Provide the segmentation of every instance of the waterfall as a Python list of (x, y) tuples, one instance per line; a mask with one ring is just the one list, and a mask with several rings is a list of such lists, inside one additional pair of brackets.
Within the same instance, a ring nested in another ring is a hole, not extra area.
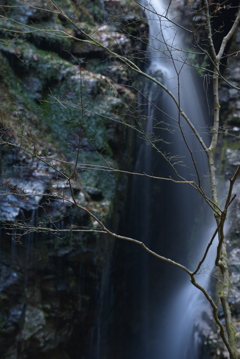
[[(129, 356), (147, 359), (200, 359), (201, 340), (198, 333), (200, 326), (204, 325), (202, 318), (209, 310), (203, 295), (189, 283), (189, 279), (186, 274), (166, 263), (160, 263), (155, 259), (147, 259), (144, 254), (142, 263), (138, 265), (142, 281), (140, 287), (142, 304), (140, 306), (142, 327), (140, 340), (146, 342), (140, 349), (132, 350)], [(141, 240), (158, 253), (181, 263), (193, 270), (204, 253), (204, 248), (211, 237), (212, 229), (208, 207), (201, 196), (190, 185), (153, 180), (147, 178), (133, 179), (132, 206), (130, 224), (130, 235)], [(153, 140), (159, 151), (155, 151), (146, 141), (141, 144), (136, 163), (135, 171), (168, 178), (179, 179), (173, 168), (158, 152), (164, 153), (176, 169), (179, 175), (189, 181), (200, 179), (202, 187), (208, 192), (208, 181), (207, 158), (196, 137), (179, 113), (175, 103), (163, 89), (155, 84), (146, 83), (145, 95), (148, 99), (146, 122), (146, 134), (149, 140)], [(160, 0), (146, 1), (142, 4), (151, 11), (146, 11), (149, 24), (149, 42), (147, 55), (150, 59), (148, 73), (157, 78), (178, 98), (183, 109), (206, 142), (208, 142), (207, 132), (208, 120), (207, 108), (188, 62), (180, 30), (164, 18), (167, 6)], [(208, 287), (214, 255), (209, 254), (201, 275), (196, 278), (204, 287)], [(192, 155), (196, 163), (197, 173), (193, 164)]]

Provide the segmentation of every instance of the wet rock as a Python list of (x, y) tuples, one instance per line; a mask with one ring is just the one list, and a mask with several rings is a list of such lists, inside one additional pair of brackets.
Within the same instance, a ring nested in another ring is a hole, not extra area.
[(101, 200), (103, 197), (102, 191), (99, 189), (94, 187), (86, 186), (84, 188), (85, 190), (90, 196), (93, 200)]
[(223, 105), (224, 103), (224, 105), (228, 104), (229, 98), (230, 98), (230, 94), (228, 90), (229, 89), (224, 86), (222, 86), (221, 90), (220, 88), (220, 93), (219, 95), (221, 104)]
[(238, 92), (240, 92), (236, 89), (231, 88), (228, 92), (229, 92), (229, 96), (231, 100), (233, 99), (237, 99), (238, 97)]
[(27, 76), (29, 77), (25, 77), (23, 81), (23, 85), (26, 89), (31, 91), (30, 94), (34, 99), (39, 99), (42, 97), (41, 93), (43, 88), (41, 80), (39, 78), (33, 77)]
[[(238, 65), (237, 67), (229, 69), (230, 73), (230, 77), (231, 81), (234, 81), (236, 85), (240, 80), (240, 68)], [(240, 32), (239, 33), (240, 35)]]
[(115, 81), (115, 82), (123, 84), (127, 83), (128, 79), (128, 73), (127, 69), (123, 64), (120, 66), (119, 67), (119, 63), (114, 64), (114, 63), (110, 66), (106, 66), (104, 69), (104, 74)]
[(235, 150), (228, 148), (227, 147), (226, 152), (227, 160), (229, 165), (234, 166), (239, 166), (240, 164), (240, 150)]
[(11, 287), (15, 287), (19, 280), (19, 273), (12, 271), (12, 269), (3, 264), (2, 263), (0, 270), (0, 291), (1, 293), (7, 290), (11, 290)]
[(2, 200), (0, 204), (1, 208), (0, 215), (0, 220), (3, 222), (7, 222), (5, 221), (12, 222), (18, 217), (18, 216), (20, 212), (20, 208), (18, 200), (13, 196), (11, 195), (7, 195), (4, 200)]
[[(131, 44), (129, 39), (124, 35), (115, 31), (112, 31), (107, 25), (103, 25), (105, 26), (100, 27), (97, 32), (93, 36), (94, 40), (95, 40), (105, 47), (110, 49), (112, 51), (119, 53), (119, 52), (124, 53), (130, 52), (131, 48), (130, 46)], [(89, 54), (97, 52), (102, 52), (106, 51), (102, 47), (89, 43), (78, 41), (73, 44), (73, 49), (74, 54)]]
[(23, 305), (20, 304), (19, 306), (12, 307), (10, 310), (8, 318), (9, 321), (14, 324), (19, 324), (23, 314)]
[(3, 359), (18, 359), (17, 349), (16, 345), (12, 347), (3, 355)]
[(56, 331), (56, 327), (51, 323), (47, 323), (47, 324), (41, 327), (39, 325), (39, 329), (37, 332), (34, 336), (33, 339), (30, 344), (29, 351), (31, 351), (35, 352), (37, 348), (43, 352), (46, 352), (51, 350), (55, 348), (59, 345), (61, 341), (61, 337), (58, 336)]
[[(7, 40), (0, 43), (0, 65), (4, 74), (0, 84), (1, 114), (5, 138), (16, 146), (22, 145), (26, 151), (14, 150), (4, 146), (0, 162), (2, 179), (1, 187), (7, 195), (0, 198), (0, 220), (7, 222), (16, 241), (11, 243), (10, 235), (5, 233), (1, 238), (0, 299), (0, 357), (6, 359), (24, 359), (31, 357), (38, 359), (58, 359), (83, 358), (88, 356), (89, 343), (97, 340), (94, 327), (102, 307), (103, 285), (112, 249), (104, 237), (99, 238), (93, 234), (72, 231), (84, 228), (99, 229), (98, 221), (92, 221), (83, 209), (73, 208), (70, 187), (61, 174), (72, 175), (71, 181), (77, 203), (85, 206), (104, 221), (109, 220), (109, 211), (116, 196), (116, 174), (94, 171), (86, 165), (117, 167), (112, 157), (119, 150), (123, 156), (122, 142), (128, 141), (126, 131), (122, 132), (116, 113), (122, 113), (121, 120), (131, 122), (130, 114), (125, 118), (125, 105), (135, 101), (135, 95), (121, 84), (128, 82), (128, 72), (116, 59), (106, 60), (103, 50), (89, 44), (84, 46), (72, 40), (54, 35), (63, 32), (83, 38), (82, 34), (67, 22), (62, 15), (44, 10), (50, 3), (43, 0), (26, 1), (14, 0), (14, 4), (21, 6), (8, 9), (12, 18), (22, 22), (21, 26), (4, 22), (3, 28), (12, 30), (1, 34)], [(58, 4), (87, 31), (96, 30), (96, 39), (117, 52), (131, 53), (131, 42), (125, 33), (120, 32), (120, 27), (100, 26), (93, 21), (100, 18), (104, 12), (100, 6), (101, 1), (84, 1), (58, 0)], [(99, 65), (99, 51), (104, 59), (104, 68), (102, 72), (92, 66), (87, 68), (89, 62), (95, 58)], [(26, 31), (22, 36), (12, 37), (13, 31), (26, 30), (27, 23), (45, 31)], [(50, 228), (53, 232), (38, 234), (30, 229), (35, 225)], [(73, 164), (79, 151), (77, 172), (73, 174)], [(73, 57), (68, 50), (76, 46), (83, 46), (76, 49), (76, 53)], [(30, 233), (22, 237), (23, 228)], [(23, 227), (18, 233), (13, 226)], [(35, 156), (30, 156), (27, 152), (33, 152)], [(117, 124), (112, 126), (112, 118)], [(84, 116), (81, 110), (84, 103)], [(129, 19), (128, 26), (133, 26)], [(84, 24), (85, 18), (90, 22)], [(61, 233), (62, 228), (68, 230)], [(43, 161), (37, 160), (38, 155)]]
[[(69, 181), (65, 180), (66, 181), (62, 180), (58, 180), (53, 182), (51, 188), (58, 189), (68, 189), (70, 188), (70, 184)], [(81, 184), (77, 182), (73, 181), (71, 181), (71, 187), (76, 190), (81, 190)]]
[(17, 0), (17, 7), (10, 7), (11, 13), (10, 11), (10, 16), (17, 20), (18, 21), (24, 24), (26, 24), (37, 21), (45, 20), (50, 18), (51, 16), (51, 12), (48, 12), (44, 10), (48, 8), (49, 6), (46, 0), (36, 0), (32, 1), (31, 5), (28, 4), (24, 1)]
[(0, 200), (0, 209), (1, 207), (0, 216), (0, 221), (5, 222), (13, 222), (19, 215), (21, 210), (32, 211), (36, 210), (42, 198), (46, 188), (46, 184), (42, 182), (38, 181), (23, 181), (16, 178), (7, 180), (9, 188), (8, 192), (13, 194), (8, 194)]
[(30, 305), (27, 305), (25, 312), (25, 316), (24, 325), (22, 333), (22, 336), (23, 340), (27, 340), (32, 336), (40, 331), (46, 324), (45, 316), (43, 311), (41, 309), (34, 307)]

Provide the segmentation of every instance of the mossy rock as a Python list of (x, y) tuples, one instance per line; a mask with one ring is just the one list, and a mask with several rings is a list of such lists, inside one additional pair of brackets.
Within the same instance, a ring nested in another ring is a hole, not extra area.
[(55, 22), (58, 17), (62, 21), (64, 21), (60, 11), (57, 8), (57, 7), (74, 21), (87, 21), (90, 25), (90, 23), (94, 24), (94, 14), (100, 16), (102, 7), (103, 6), (98, 6), (98, 12), (96, 9), (97, 4), (99, 5), (100, 0), (91, 1), (86, 4), (80, 3), (70, 0), (53, 0), (55, 1), (47, 0), (34, 0), (30, 3), (26, 3), (26, 1), (20, 0), (13, 0), (8, 9), (5, 4), (5, 14), (9, 17), (21, 23), (26, 25), (31, 24), (38, 23), (47, 19)]

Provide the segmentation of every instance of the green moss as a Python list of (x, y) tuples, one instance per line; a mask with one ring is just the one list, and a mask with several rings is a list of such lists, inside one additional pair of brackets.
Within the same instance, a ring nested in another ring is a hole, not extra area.
[[(66, 22), (62, 16), (58, 14), (54, 5), (50, 2), (43, 2), (40, 0), (34, 0), (29, 4), (22, 0), (12, 0), (11, 6), (8, 10), (8, 16), (13, 19), (23, 24), (29, 24), (40, 23), (46, 19), (48, 19), (51, 23), (60, 21)], [(94, 23), (94, 16), (99, 15), (103, 7), (99, 6), (98, 12), (96, 8), (98, 3), (99, 4), (101, 0), (96, 0), (83, 4), (83, 1), (79, 2), (74, 2), (71, 0), (55, 0), (55, 4), (70, 18), (75, 21), (85, 21), (89, 23)]]
[(104, 150), (109, 153), (110, 149), (108, 144), (104, 117), (97, 113), (99, 109), (96, 102), (91, 99), (91, 97), (86, 94), (81, 95), (81, 91), (85, 90), (79, 88), (79, 81), (72, 81), (69, 79), (55, 86), (47, 97), (43, 101), (42, 105), (43, 115), (43, 119), (50, 128), (56, 138), (57, 137), (63, 143), (67, 144), (72, 131), (79, 132), (82, 130), (87, 138), (90, 145), (93, 149)]
[[(117, 173), (110, 170), (108, 171), (104, 169), (107, 167), (112, 168), (116, 168), (116, 163), (108, 156), (104, 156), (96, 152), (81, 152), (78, 166), (81, 172), (80, 173), (82, 180), (83, 186), (89, 186), (98, 188), (102, 191), (104, 198), (109, 199), (113, 199), (116, 189)], [(85, 166), (90, 165), (92, 166)]]
[[(124, 101), (130, 97), (132, 101), (132, 93), (123, 87), (121, 88), (108, 78), (108, 63), (98, 66), (96, 62), (87, 69), (80, 68), (63, 59), (55, 52), (55, 47), (70, 48), (71, 44), (70, 40), (58, 38), (47, 30), (67, 29), (65, 20), (52, 14), (52, 23), (41, 18), (40, 23), (35, 22), (34, 26), (42, 30), (16, 37), (13, 33), (0, 41), (0, 57), (2, 72), (2, 81), (0, 85), (0, 94), (4, 94), (6, 101), (2, 101), (1, 110), (11, 128), (19, 129), (27, 134), (27, 129), (32, 128), (35, 132), (36, 143), (43, 152), (45, 148), (53, 146), (58, 149), (57, 156), (62, 152), (71, 160), (76, 154), (76, 139), (73, 141), (74, 136), (84, 140), (87, 144), (84, 149), (80, 149), (79, 165), (86, 163), (98, 166), (116, 166), (111, 159), (113, 153), (109, 143), (115, 142), (115, 127), (118, 120), (123, 120), (123, 115), (125, 108)], [(112, 200), (116, 192), (117, 174), (112, 171), (85, 169), (79, 173), (82, 178), (83, 186), (91, 186), (101, 189), (103, 196), (103, 200), (90, 203), (94, 212), (105, 220), (112, 208)], [(101, 16), (101, 10), (98, 15), (88, 2), (82, 2), (80, 11), (86, 4), (91, 17)], [(69, 15), (73, 16), (72, 10), (74, 5), (71, 0), (71, 9), (67, 8), (70, 0), (62, 4)], [(116, 78), (127, 76), (125, 71), (123, 76), (117, 62), (115, 62)], [(54, 51), (49, 51), (38, 49), (47, 41), (47, 48), (52, 47)], [(83, 17), (77, 11), (75, 15), (77, 21), (82, 21)], [(10, 24), (13, 30), (20, 29), (22, 25)], [(95, 73), (87, 71), (94, 68)], [(35, 80), (29, 83), (29, 78)], [(73, 30), (70, 25), (69, 31)], [(63, 2), (59, 0), (59, 5)], [(33, 86), (36, 81), (37, 85)]]
[[(48, 137), (50, 141), (54, 140), (61, 144), (62, 149), (67, 150), (70, 138), (73, 133), (83, 132), (87, 138), (91, 148), (112, 155), (112, 151), (109, 144), (109, 140), (114, 141), (114, 131), (107, 129), (119, 120), (119, 114), (123, 112), (124, 106), (122, 101), (118, 94), (114, 84), (104, 76), (92, 73), (86, 70), (80, 70), (78, 66), (74, 66), (54, 53), (38, 49), (34, 45), (27, 43), (21, 39), (17, 39), (0, 45), (2, 50), (10, 60), (14, 69), (10, 67), (8, 61), (2, 56), (4, 65), (7, 70), (4, 79), (6, 86), (10, 86), (10, 90), (17, 103), (27, 108), (41, 119), (41, 124), (46, 125), (49, 130)], [(28, 74), (39, 83), (39, 93), (34, 93), (34, 88), (28, 88)], [(37, 97), (38, 102), (34, 101)]]
[(31, 72), (31, 76), (38, 76), (41, 81), (43, 82), (43, 86), (47, 85), (51, 81), (60, 81), (69, 69), (71, 69), (72, 65), (62, 59), (55, 53), (42, 50), (40, 50), (35, 46), (21, 39), (16, 39), (18, 40), (14, 40), (0, 44), (0, 48), (6, 55), (10, 60), (16, 75), (19, 77), (14, 80), (18, 80)]

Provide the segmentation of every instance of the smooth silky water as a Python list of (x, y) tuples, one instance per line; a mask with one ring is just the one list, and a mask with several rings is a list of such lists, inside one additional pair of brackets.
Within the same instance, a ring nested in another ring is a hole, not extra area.
[[(201, 354), (201, 339), (198, 332), (206, 325), (203, 317), (209, 316), (209, 307), (204, 297), (190, 282), (188, 276), (179, 269), (172, 268), (170, 264), (158, 264), (158, 260), (152, 259), (148, 255), (143, 257), (141, 274), (142, 280), (140, 297), (141, 321), (142, 328), (141, 333), (143, 344), (141, 351), (137, 349), (130, 351), (139, 358), (150, 359), (204, 359)], [(193, 269), (201, 258), (213, 232), (213, 222), (208, 207), (197, 191), (186, 184), (179, 184), (136, 177), (133, 182), (131, 214), (130, 222), (132, 226), (131, 235), (145, 243), (158, 253), (175, 260)], [(187, 65), (182, 32), (162, 17), (166, 12), (167, 5), (159, 0), (141, 2), (150, 11), (146, 11), (149, 24), (149, 42), (147, 56), (150, 60), (147, 72), (162, 82), (178, 98), (183, 109), (206, 142), (208, 142), (207, 130), (209, 121), (207, 110), (207, 104), (202, 93), (201, 82), (195, 78), (191, 67)], [(157, 147), (169, 157), (180, 175), (188, 181), (198, 181), (197, 175), (186, 142), (190, 148), (195, 159), (202, 187), (208, 192), (207, 157), (195, 136), (183, 118), (179, 116), (178, 110), (172, 99), (158, 85), (145, 82), (145, 96), (150, 101), (144, 106), (147, 110), (146, 132), (150, 140), (158, 137)], [(179, 179), (167, 161), (147, 143), (143, 141), (139, 148), (135, 171), (168, 178)], [(201, 270), (201, 274), (197, 275), (197, 279), (203, 286), (209, 287), (215, 252), (213, 248)], [(180, 121), (185, 141), (179, 128), (178, 121)]]

